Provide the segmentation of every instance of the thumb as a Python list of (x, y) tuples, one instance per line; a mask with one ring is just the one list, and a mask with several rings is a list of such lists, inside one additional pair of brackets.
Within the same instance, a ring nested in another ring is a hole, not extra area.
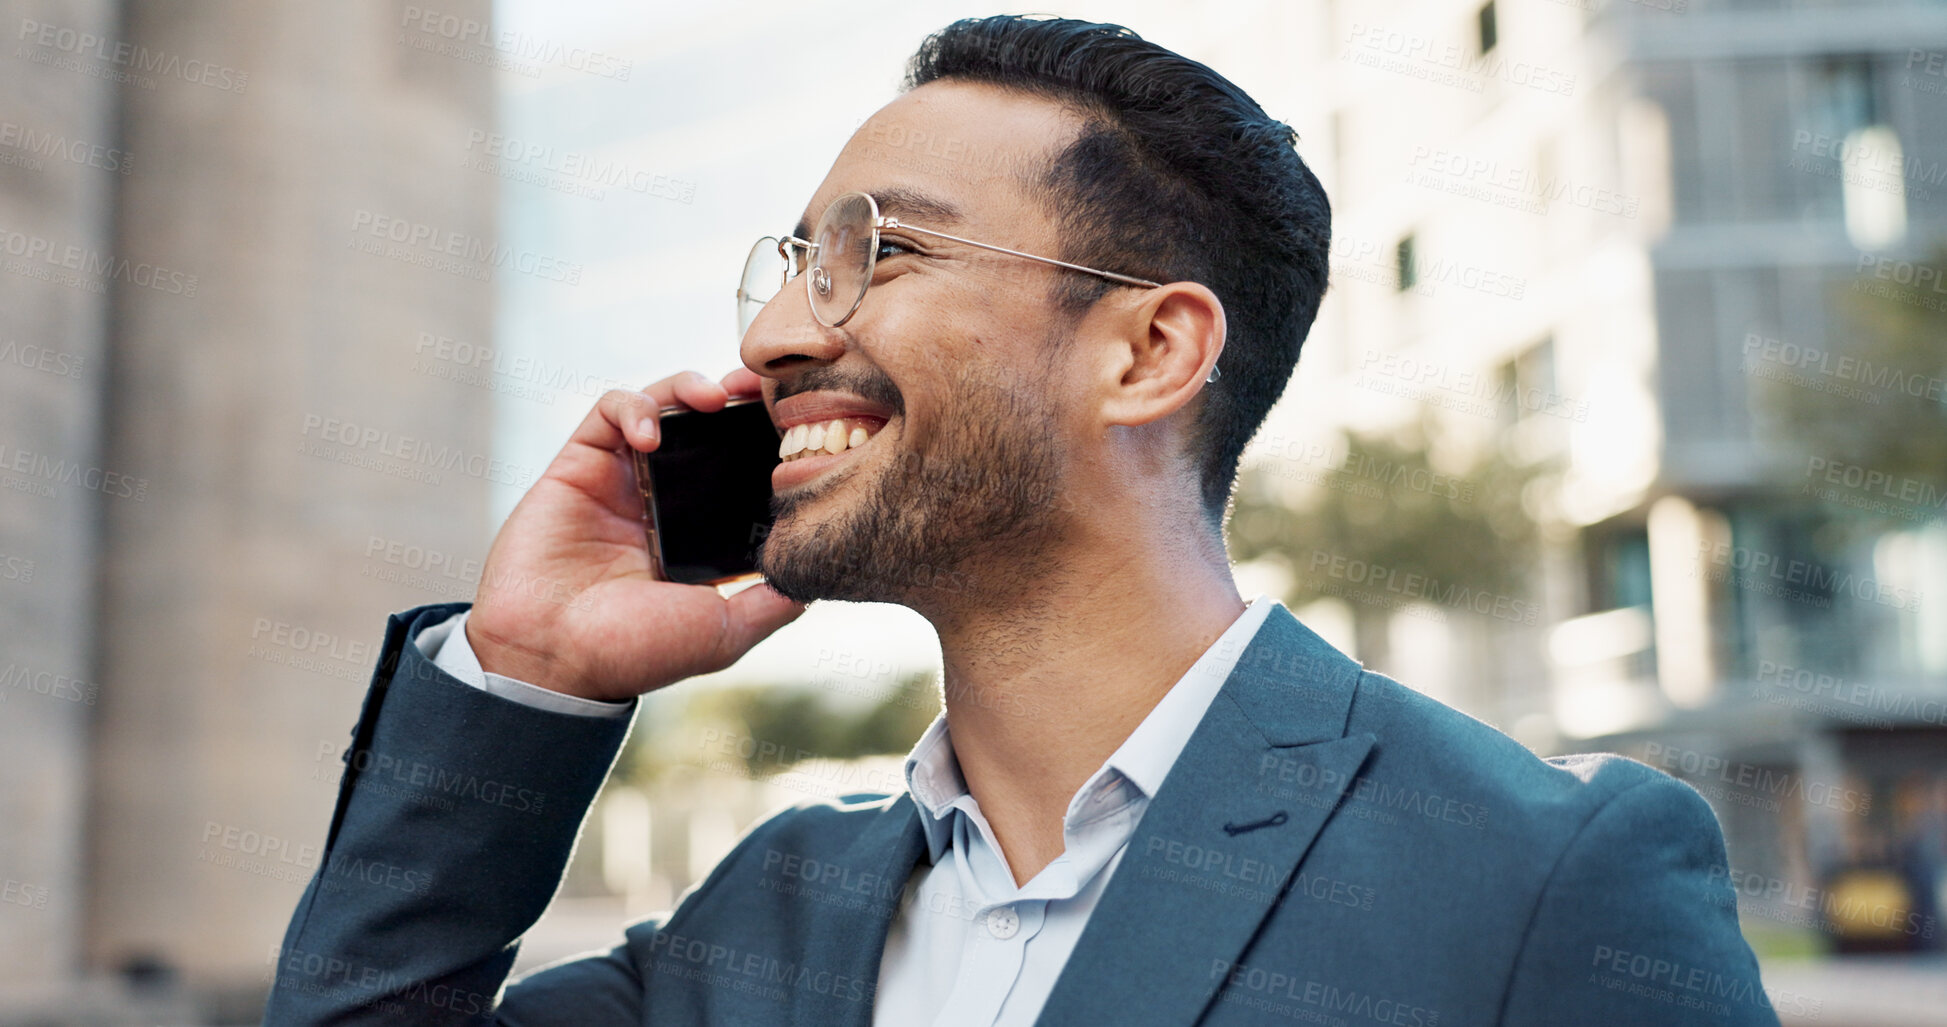
[(786, 598), (765, 582), (741, 590), (726, 600), (725, 646), (732, 663), (758, 643), (798, 617), (805, 611), (807, 605)]

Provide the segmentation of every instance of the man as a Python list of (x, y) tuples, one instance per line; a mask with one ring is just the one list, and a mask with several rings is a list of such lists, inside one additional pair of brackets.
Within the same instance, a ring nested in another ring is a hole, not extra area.
[[(1233, 586), (1220, 529), (1239, 454), (1287, 382), (1325, 286), (1329, 207), (1283, 126), (1216, 73), (1112, 26), (1006, 17), (956, 22), (913, 57), (908, 89), (851, 138), (778, 255), (794, 276), (747, 328), (740, 369), (716, 383), (693, 373), (603, 397), (498, 535), (475, 604), (426, 607), (395, 617), (358, 727), (322, 866), (287, 932), (267, 1019), (278, 1024), (371, 1022), (549, 1024), (1505, 1024), (1776, 1023), (1735, 920), (1720, 834), (1707, 805), (1684, 784), (1617, 756), (1538, 760), (1504, 736), (1353, 663), (1264, 597), (1247, 606)], [(616, 949), (535, 972), (500, 992), (520, 935), (545, 908), (640, 694), (727, 665), (818, 598), (901, 602), (929, 618), (942, 639), (945, 710), (906, 761), (907, 792), (801, 805), (764, 821), (666, 916), (630, 926)], [(651, 580), (626, 453), (656, 447), (659, 408), (708, 410), (761, 394), (784, 440), (762, 584), (733, 594)], [(401, 886), (371, 886), (375, 865)]]

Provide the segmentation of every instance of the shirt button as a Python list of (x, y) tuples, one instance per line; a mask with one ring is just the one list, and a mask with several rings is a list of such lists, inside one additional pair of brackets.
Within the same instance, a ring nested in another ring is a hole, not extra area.
[(987, 930), (997, 940), (1007, 940), (1016, 935), (1020, 926), (1020, 916), (1010, 907), (997, 907), (989, 912), (985, 918)]

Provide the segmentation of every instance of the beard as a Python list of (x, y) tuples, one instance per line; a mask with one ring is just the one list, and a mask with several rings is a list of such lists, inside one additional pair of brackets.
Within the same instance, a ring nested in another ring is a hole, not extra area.
[(928, 441), (910, 438), (910, 423), (902, 420), (902, 443), (910, 446), (870, 479), (851, 482), (861, 494), (840, 513), (807, 528), (794, 523), (800, 512), (846, 481), (800, 488), (789, 496), (773, 496), (774, 525), (762, 545), (759, 564), (771, 588), (800, 603), (819, 599), (897, 603), (922, 610), (965, 595), (1009, 595), (1030, 582), (1029, 568), (1062, 534), (1057, 422), (1051, 407), (1024, 382), (997, 382), (991, 369), (963, 371), (945, 394), (960, 398), (939, 420), (973, 429), (936, 431)]

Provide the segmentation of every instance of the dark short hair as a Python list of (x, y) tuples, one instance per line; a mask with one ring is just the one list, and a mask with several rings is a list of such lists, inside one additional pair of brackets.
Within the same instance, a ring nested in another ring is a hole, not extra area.
[[(1242, 451), (1286, 387), (1327, 284), (1331, 209), (1322, 187), (1295, 150), (1296, 132), (1270, 116), (1240, 88), (1213, 70), (1111, 24), (1019, 15), (959, 20), (927, 38), (909, 60), (905, 90), (943, 79), (983, 82), (1042, 97), (1075, 111), (1085, 123), (1081, 134), (1031, 180), (1062, 230), (1061, 259), (1161, 281), (1196, 281), (1213, 290), (1225, 307), (1228, 330), (1219, 383), (1204, 390), (1187, 445), (1200, 459), (1201, 501), (1211, 523), (1221, 523)], [(1113, 286), (1095, 275), (1060, 275), (1057, 304), (1077, 316)]]

